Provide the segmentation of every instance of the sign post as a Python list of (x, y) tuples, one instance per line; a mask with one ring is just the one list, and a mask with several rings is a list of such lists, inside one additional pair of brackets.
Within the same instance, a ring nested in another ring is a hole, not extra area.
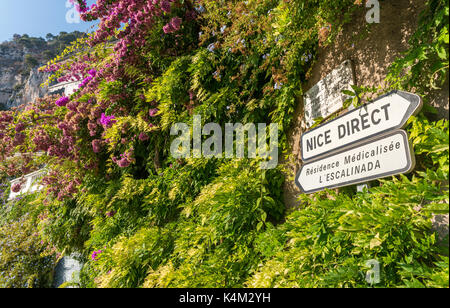
[(381, 97), (370, 103), (353, 110), (341, 116), (311, 130), (302, 135), (301, 140), (301, 150), (302, 160), (306, 162), (326, 156), (338, 150), (353, 146), (359, 142), (385, 133), (396, 129), (403, 128), (409, 118), (417, 113), (422, 106), (422, 99), (417, 95), (402, 91), (395, 90)]
[(303, 192), (308, 194), (327, 189), (331, 189), (366, 182), (377, 179), (409, 172), (413, 170), (415, 165), (415, 161), (411, 145), (409, 142), (407, 133), (402, 130), (396, 130), (380, 137), (368, 140), (351, 149), (343, 150), (329, 156), (304, 165), (296, 177), (296, 184)]
[[(411, 93), (395, 90), (365, 105), (344, 114), (303, 134), (301, 138), (301, 154), (304, 165), (295, 178), (296, 185), (305, 193), (309, 194), (326, 189), (330, 189), (357, 184), (366, 183), (372, 180), (405, 173), (412, 171), (415, 165), (415, 157), (406, 132), (400, 129), (406, 125), (409, 118), (419, 112), (423, 104), (421, 97)], [(357, 189), (363, 189), (362, 185)]]

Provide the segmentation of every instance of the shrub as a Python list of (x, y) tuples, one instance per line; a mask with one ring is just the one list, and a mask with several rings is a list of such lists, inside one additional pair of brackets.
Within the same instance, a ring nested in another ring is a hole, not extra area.
[(0, 228), (0, 287), (7, 288), (37, 288), (50, 287), (52, 282), (52, 274), (55, 263), (55, 252), (48, 248), (41, 240), (39, 235), (36, 231), (34, 222), (29, 215), (24, 215), (19, 220), (9, 223), (3, 224)]

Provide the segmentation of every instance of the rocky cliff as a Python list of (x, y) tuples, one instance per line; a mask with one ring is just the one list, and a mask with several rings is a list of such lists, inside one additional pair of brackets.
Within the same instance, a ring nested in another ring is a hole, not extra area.
[(28, 76), (19, 73), (13, 68), (5, 66), (6, 67), (0, 67), (0, 109), (8, 109), (12, 107), (16, 107), (34, 100), (35, 99), (43, 96), (47, 93), (47, 89), (40, 87), (48, 77), (48, 74), (44, 74), (37, 71), (37, 68), (32, 68)]
[(83, 33), (79, 32), (68, 33), (62, 32), (57, 36), (47, 35), (47, 40), (40, 38), (33, 38), (26, 35), (15, 35), (13, 40), (1, 43), (0, 46), (0, 109), (7, 109), (25, 104), (33, 100), (38, 97), (42, 97), (47, 93), (47, 89), (40, 87), (48, 77), (48, 73), (44, 73), (38, 72), (38, 68), (54, 57), (63, 50), (66, 46), (79, 37), (83, 36)]

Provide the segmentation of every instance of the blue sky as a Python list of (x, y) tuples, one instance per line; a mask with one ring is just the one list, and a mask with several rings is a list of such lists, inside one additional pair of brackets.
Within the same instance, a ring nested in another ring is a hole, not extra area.
[[(31, 36), (45, 38), (47, 33), (57, 34), (63, 31), (69, 32), (77, 30), (84, 32), (92, 27), (93, 23), (86, 23), (82, 21), (79, 23), (71, 23), (74, 19), (69, 15), (69, 23), (65, 18), (72, 8), (66, 8), (67, 0), (0, 0), (0, 42), (12, 39), (13, 34), (27, 34)], [(97, 1), (91, 0), (87, 4), (91, 4)]]

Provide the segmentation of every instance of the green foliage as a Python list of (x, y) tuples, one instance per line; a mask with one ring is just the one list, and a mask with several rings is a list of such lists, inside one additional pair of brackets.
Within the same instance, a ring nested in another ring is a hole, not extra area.
[(3, 224), (0, 228), (0, 287), (5, 288), (37, 288), (50, 287), (52, 282), (52, 273), (55, 262), (55, 253), (46, 246), (41, 240), (38, 233), (36, 232), (34, 220), (28, 215), (24, 215), (18, 220), (8, 223)]
[(0, 178), (0, 207), (4, 206), (6, 203), (9, 197), (10, 190), (10, 186), (9, 182), (5, 180)]
[(32, 55), (28, 54), (25, 57), (25, 64), (29, 70), (30, 69), (36, 67), (38, 64), (38, 62)]
[(426, 10), (422, 12), (419, 26), (410, 41), (411, 47), (405, 54), (405, 56), (398, 59), (392, 64), (387, 80), (392, 83), (392, 87), (399, 88), (410, 89), (416, 86), (416, 92), (423, 94), (428, 94), (431, 90), (436, 89), (443, 85), (448, 75), (449, 63), (449, 2), (446, 0), (428, 0)]
[(448, 180), (449, 166), (449, 122), (445, 120), (441, 120), (436, 122), (430, 122), (422, 116), (418, 118), (411, 118), (409, 131), (410, 133), (410, 139), (414, 146), (415, 153), (420, 166), (423, 170), (428, 168), (434, 169), (441, 175), (444, 180)]
[[(436, 203), (448, 211), (448, 188), (440, 187), (432, 177), (415, 177), (411, 180), (403, 176), (398, 179), (381, 182), (382, 186), (352, 197), (341, 193), (329, 192), (316, 195), (314, 199), (302, 197), (304, 208), (289, 215), (285, 224), (281, 225), (276, 233), (279, 237), (262, 236), (258, 247), (274, 246), (275, 255), (269, 258), (246, 284), (251, 287), (368, 287), (365, 277), (368, 270), (366, 263), (370, 260), (377, 260), (381, 265), (381, 282), (375, 286), (382, 287), (396, 287), (409, 286), (413, 283), (429, 286), (448, 287), (448, 279), (445, 274), (448, 269), (448, 259), (441, 255), (442, 251), (436, 244), (436, 234), (431, 231), (431, 215), (434, 211)], [(280, 233), (283, 239), (280, 246)]]
[(99, 287), (115, 288), (119, 287), (124, 288), (138, 287), (141, 286), (148, 270), (158, 268), (159, 265), (166, 262), (172, 250), (174, 238), (171, 230), (154, 227), (155, 228), (145, 228), (138, 231), (132, 236), (128, 238), (121, 237), (115, 245), (110, 249), (104, 251), (96, 262), (95, 267), (101, 274), (95, 279)]
[[(243, 282), (257, 265), (258, 259), (252, 247), (258, 232), (262, 231), (269, 221), (279, 220), (284, 212), (280, 187), (283, 180), (281, 173), (276, 170), (261, 172), (245, 161), (224, 163), (217, 170), (216, 161), (192, 160), (185, 165), (167, 169), (162, 175), (163, 179), (151, 178), (139, 181), (127, 179), (107, 202), (102, 202), (103, 198), (94, 199), (87, 197), (91, 204), (117, 210), (114, 216), (95, 219), (90, 241), (91, 252), (100, 248), (104, 251), (97, 260), (84, 269), (82, 276), (82, 284), (86, 286), (93, 285), (104, 287), (137, 287), (141, 286), (178, 287), (186, 286), (213, 287), (222, 286), (226, 287), (241, 286)], [(164, 277), (160, 277), (160, 271), (167, 272)], [(208, 172), (212, 177), (208, 181)], [(206, 275), (198, 275), (202, 271)]]
[[(236, 163), (229, 163), (220, 168), (220, 176), (209, 185), (203, 188), (202, 192), (193, 203), (184, 205), (182, 213), (177, 226), (173, 253), (169, 262), (157, 269), (150, 271), (143, 287), (240, 287), (245, 280), (256, 267), (259, 261), (253, 247), (257, 235), (264, 227), (269, 220), (279, 219), (283, 211), (283, 205), (271, 191), (271, 183), (265, 179), (265, 175)], [(276, 179), (276, 171), (269, 177)]]
[(42, 38), (30, 37), (29, 35), (25, 34), (21, 36), (19, 35), (14, 35), (13, 40), (13, 41), (22, 46), (28, 48), (33, 48), (37, 49), (45, 47), (46, 43), (44, 39)]
[(68, 253), (81, 250), (83, 247), (85, 242), (88, 238), (91, 228), (88, 222), (93, 218), (85, 207), (77, 206), (76, 201), (72, 200), (69, 200), (64, 202), (54, 202), (51, 207), (47, 208), (43, 212), (45, 219), (40, 222), (40, 229), (43, 237), (55, 247), (59, 248), (59, 251), (65, 251)]

